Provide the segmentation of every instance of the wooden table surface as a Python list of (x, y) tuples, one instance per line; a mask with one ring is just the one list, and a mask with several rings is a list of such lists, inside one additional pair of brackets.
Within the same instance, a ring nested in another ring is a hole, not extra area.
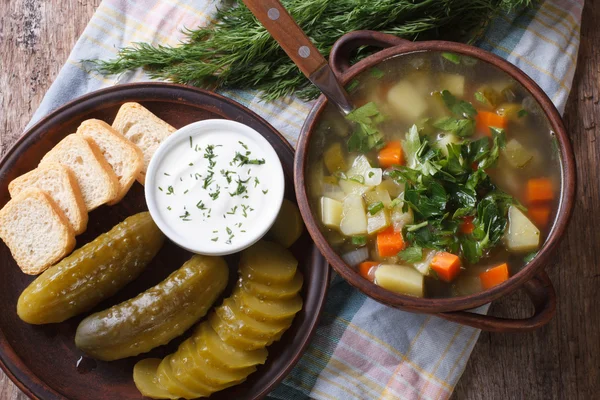
[[(556, 287), (559, 301), (557, 315), (549, 325), (531, 334), (494, 334), (482, 333), (453, 397), (457, 399), (526, 399), (530, 400), (598, 398), (600, 389), (600, 140), (596, 140), (596, 126), (600, 119), (599, 93), (600, 45), (600, 5), (587, 1), (584, 12), (580, 53), (575, 82), (565, 115), (565, 121), (573, 142), (578, 172), (577, 206), (567, 234), (556, 254), (555, 263), (548, 266), (548, 272)], [(11, 0), (0, 2), (0, 150), (3, 154), (19, 136), (57, 74), (100, 0)], [(493, 304), (490, 313), (509, 317), (525, 316), (530, 310), (525, 295), (519, 293)], [(0, 371), (0, 400), (26, 400), (25, 396)]]

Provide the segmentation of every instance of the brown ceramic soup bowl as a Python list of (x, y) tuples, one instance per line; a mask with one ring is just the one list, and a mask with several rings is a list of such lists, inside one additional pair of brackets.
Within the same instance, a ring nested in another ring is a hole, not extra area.
[[(337, 41), (332, 50), (329, 62), (338, 79), (345, 85), (359, 74), (391, 58), (417, 52), (438, 51), (453, 52), (469, 56), (490, 64), (503, 71), (521, 84), (540, 105), (557, 139), (560, 159), (562, 187), (557, 213), (551, 230), (536, 257), (517, 273), (501, 284), (490, 289), (467, 296), (444, 298), (418, 298), (391, 292), (361, 277), (355, 269), (344, 262), (327, 241), (320, 229), (308, 197), (305, 177), (307, 172), (309, 145), (328, 102), (324, 96), (319, 97), (303, 126), (295, 157), (295, 185), (299, 206), (309, 232), (319, 249), (336, 271), (355, 287), (373, 299), (393, 307), (413, 312), (434, 314), (445, 319), (490, 331), (516, 332), (533, 330), (547, 323), (555, 313), (556, 305), (555, 291), (544, 269), (566, 229), (573, 207), (576, 181), (574, 159), (571, 146), (559, 113), (551, 101), (538, 85), (522, 71), (508, 62), (486, 51), (464, 44), (440, 41), (410, 42), (390, 35), (369, 31), (356, 31), (345, 35)], [(520, 288), (525, 289), (535, 308), (535, 312), (531, 317), (522, 319), (508, 319), (478, 314), (466, 311), (491, 302)], [(350, 66), (350, 55), (361, 46), (376, 46), (384, 49)]]

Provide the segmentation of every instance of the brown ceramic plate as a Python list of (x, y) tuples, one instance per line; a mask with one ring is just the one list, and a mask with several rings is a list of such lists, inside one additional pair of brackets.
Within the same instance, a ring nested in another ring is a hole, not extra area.
[[(22, 291), (33, 279), (20, 271), (6, 246), (2, 242), (0, 251), (0, 365), (10, 378), (31, 398), (47, 400), (65, 399), (106, 400), (125, 400), (142, 399), (132, 380), (132, 367), (139, 359), (150, 356), (161, 357), (174, 351), (178, 345), (189, 333), (143, 356), (112, 362), (96, 362), (86, 359), (77, 367), (82, 354), (73, 344), (76, 327), (84, 315), (73, 318), (61, 324), (38, 326), (29, 325), (21, 321), (16, 314), (17, 299)], [(293, 149), (285, 139), (263, 119), (235, 102), (213, 93), (178, 85), (158, 83), (143, 83), (116, 86), (86, 95), (62, 107), (40, 121), (22, 137), (0, 162), (0, 207), (9, 200), (7, 186), (12, 179), (36, 167), (42, 156), (66, 135), (75, 131), (81, 121), (95, 117), (111, 124), (120, 105), (128, 101), (139, 102), (160, 117), (177, 128), (198, 120), (218, 118), (235, 120), (250, 126), (262, 134), (274, 147), (282, 163), (286, 177), (286, 198), (295, 201), (293, 178)], [(256, 399), (265, 396), (289, 372), (301, 355), (315, 329), (325, 298), (329, 275), (327, 264), (306, 232), (292, 248), (305, 278), (302, 294), (304, 307), (281, 340), (270, 347), (267, 362), (244, 383), (214, 395), (210, 399)], [(167, 242), (142, 276), (90, 312), (96, 312), (132, 297), (163, 279), (190, 257), (189, 253), (171, 243)], [(79, 246), (90, 241), (130, 215), (146, 209), (142, 185), (136, 183), (122, 202), (112, 207), (104, 206), (91, 213), (87, 231), (76, 239)], [(237, 276), (237, 257), (226, 257), (231, 269), (230, 287)]]

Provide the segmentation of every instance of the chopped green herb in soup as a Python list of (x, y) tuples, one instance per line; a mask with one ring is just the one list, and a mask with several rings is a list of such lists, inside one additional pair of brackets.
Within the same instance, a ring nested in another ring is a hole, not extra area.
[(346, 117), (330, 106), (324, 111), (309, 150), (308, 184), (313, 210), (327, 239), (347, 263), (365, 278), (391, 291), (419, 297), (447, 297), (469, 295), (501, 284), (531, 261), (549, 233), (556, 213), (561, 186), (559, 158), (550, 126), (539, 106), (523, 87), (503, 72), (486, 63), (453, 53), (428, 52), (406, 55), (390, 59), (379, 65), (375, 72), (367, 71), (352, 81), (351, 97), (358, 107)]

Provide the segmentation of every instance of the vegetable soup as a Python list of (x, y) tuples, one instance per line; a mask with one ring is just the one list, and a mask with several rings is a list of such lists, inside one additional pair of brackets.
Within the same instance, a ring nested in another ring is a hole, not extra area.
[(328, 242), (361, 276), (388, 290), (412, 296), (438, 298), (469, 295), (501, 284), (531, 261), (550, 231), (557, 211), (562, 183), (557, 141), (542, 109), (526, 90), (506, 73), (485, 62), (455, 53), (419, 52), (392, 58), (365, 72), (349, 83), (347, 88), (357, 108), (345, 117), (330, 104), (324, 111), (310, 144), (307, 175), (308, 191), (313, 211)]

